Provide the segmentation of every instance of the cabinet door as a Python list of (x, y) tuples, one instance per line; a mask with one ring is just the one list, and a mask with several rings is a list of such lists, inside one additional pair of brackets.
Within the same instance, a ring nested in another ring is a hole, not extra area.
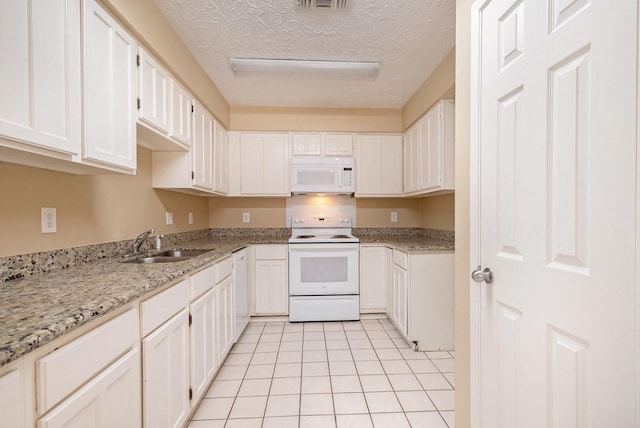
[(0, 77), (0, 136), (74, 155), (80, 153), (81, 135), (81, 106), (80, 17), (79, 2), (72, 0), (57, 0), (43, 1), (0, 1)]
[(396, 265), (393, 265), (392, 289), (393, 295), (392, 319), (396, 324), (396, 326), (403, 335), (408, 335), (408, 275), (406, 270)]
[(233, 281), (235, 304), (234, 338), (234, 342), (236, 342), (249, 322), (250, 317), (249, 312), (248, 270), (248, 250), (244, 249), (234, 254), (233, 269)]
[(211, 114), (198, 102), (194, 100), (193, 136), (192, 155), (192, 177), (193, 187), (211, 191), (213, 190), (213, 156), (214, 120)]
[(443, 141), (441, 133), (441, 104), (438, 104), (427, 113), (420, 121), (421, 132), (420, 137), (420, 170), (418, 190), (426, 192), (442, 188), (442, 170), (443, 164), (442, 147)]
[(143, 339), (143, 419), (145, 428), (179, 427), (185, 422), (190, 409), (189, 396), (189, 329), (188, 310), (185, 308), (149, 335)]
[(212, 378), (216, 368), (215, 351), (215, 335), (214, 326), (215, 290), (212, 289), (206, 293), (190, 305), (190, 310), (192, 321), (190, 328), (190, 336), (191, 376), (191, 385), (193, 389), (193, 393), (192, 402), (196, 403), (206, 391), (209, 382)]
[(364, 135), (358, 135), (356, 142), (356, 159), (357, 165), (356, 196), (403, 196), (402, 164), (403, 160), (403, 143), (402, 136)]
[(314, 155), (319, 156), (321, 153), (321, 134), (317, 133), (294, 133), (292, 136), (292, 154), (295, 156), (301, 156)]
[(22, 376), (22, 371), (19, 367), (0, 376), (0, 397), (3, 397), (0, 401), (0, 415), (3, 415), (0, 419), (0, 428), (20, 427), (25, 425), (24, 420), (24, 392)]
[(139, 348), (137, 347), (130, 351), (86, 384), (80, 389), (38, 421), (38, 428), (52, 428), (56, 427), (75, 428), (98, 428), (115, 427), (132, 428), (141, 426), (140, 367), (140, 355)]
[(241, 179), (240, 186), (240, 194), (245, 195), (268, 196), (290, 196), (289, 178), (290, 174), (288, 158), (289, 151), (288, 134), (262, 134), (246, 133), (241, 135), (240, 142)]
[(412, 193), (418, 191), (420, 178), (420, 143), (421, 127), (420, 122), (416, 122), (405, 134), (404, 139), (404, 193)]
[(385, 310), (386, 306), (386, 285), (387, 273), (390, 267), (389, 249), (382, 246), (368, 247), (370, 246), (360, 246), (360, 308), (362, 312), (381, 312)]
[(137, 112), (135, 107), (136, 101), (136, 41), (94, 0), (86, 0), (84, 4), (84, 123), (84, 158), (133, 170), (136, 166), (136, 128)]
[(352, 156), (353, 152), (353, 134), (325, 134), (325, 155), (330, 156)]
[(140, 48), (138, 53), (139, 57), (138, 76), (138, 97), (140, 100), (138, 115), (139, 120), (157, 130), (162, 134), (168, 134), (170, 126), (170, 105), (169, 101), (170, 93), (170, 75), (155, 59), (144, 50)]
[(284, 260), (256, 260), (255, 265), (255, 305), (256, 314), (262, 315), (279, 314), (288, 314), (288, 281), (287, 262)]
[(233, 332), (235, 319), (235, 315), (233, 295), (232, 277), (228, 276), (216, 286), (216, 335), (217, 361), (222, 361), (230, 350), (233, 343)]
[(174, 140), (188, 147), (192, 145), (192, 97), (190, 93), (179, 84), (173, 77), (170, 82), (171, 89), (170, 93), (171, 98), (170, 131), (170, 137)]
[(227, 131), (220, 123), (216, 122), (216, 137), (214, 143), (214, 192), (222, 194), (228, 194), (228, 135)]

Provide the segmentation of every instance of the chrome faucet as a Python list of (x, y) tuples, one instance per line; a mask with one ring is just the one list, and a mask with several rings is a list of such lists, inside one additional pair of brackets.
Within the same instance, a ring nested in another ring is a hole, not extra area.
[(154, 233), (154, 229), (150, 229), (137, 236), (133, 244), (133, 253), (135, 254), (139, 252), (141, 247), (147, 239), (148, 238), (150, 234)]

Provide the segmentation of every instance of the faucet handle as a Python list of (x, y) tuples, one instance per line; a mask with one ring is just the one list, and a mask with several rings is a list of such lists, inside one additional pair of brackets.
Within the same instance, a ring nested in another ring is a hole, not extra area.
[(162, 234), (160, 234), (155, 237), (156, 241), (156, 245), (155, 243), (156, 249), (158, 251), (160, 251), (162, 246), (162, 241), (161, 241), (165, 236)]

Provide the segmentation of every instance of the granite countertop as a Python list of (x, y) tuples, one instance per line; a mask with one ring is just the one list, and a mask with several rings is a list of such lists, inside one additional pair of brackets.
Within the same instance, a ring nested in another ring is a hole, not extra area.
[[(187, 244), (167, 246), (166, 249), (177, 248), (209, 249), (206, 253), (181, 262), (153, 264), (122, 263), (122, 257), (105, 258), (88, 263), (83, 263), (59, 270), (0, 283), (0, 366), (7, 364), (83, 325), (209, 264), (251, 244), (286, 244), (288, 236), (281, 234), (261, 234), (236, 236), (216, 236), (191, 240)], [(407, 251), (453, 250), (453, 235), (443, 234), (406, 233), (402, 234), (385, 233), (383, 229), (374, 231), (354, 229), (354, 234), (360, 238), (361, 244), (381, 244), (388, 245)]]

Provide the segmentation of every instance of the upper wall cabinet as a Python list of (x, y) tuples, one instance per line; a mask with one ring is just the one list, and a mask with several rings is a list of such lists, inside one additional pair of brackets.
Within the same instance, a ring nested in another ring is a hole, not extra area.
[(138, 128), (140, 134), (138, 140), (139, 144), (152, 150), (188, 150), (192, 143), (191, 138), (192, 131), (191, 127), (192, 97), (170, 74), (159, 62), (143, 49), (139, 47), (138, 58)]
[(433, 192), (454, 191), (454, 101), (444, 100), (436, 104), (405, 133), (404, 160), (404, 195), (421, 195)]
[(353, 134), (327, 133), (292, 133), (292, 156), (353, 156)]
[(287, 133), (241, 133), (240, 138), (240, 195), (247, 196), (290, 196), (289, 139)]
[(83, 45), (84, 61), (84, 135), (82, 161), (88, 163), (95, 163), (123, 171), (136, 171), (136, 96), (137, 90), (136, 67), (137, 44), (133, 37), (94, 0), (84, 0), (84, 41)]
[(81, 110), (80, 5), (78, 0), (39, 1), (0, 1), (0, 77), (0, 146), (22, 151), (60, 157), (71, 161), (70, 155), (79, 155), (81, 142)]
[(403, 195), (403, 175), (402, 171), (403, 153), (403, 140), (402, 135), (375, 135), (361, 134), (356, 136), (356, 188), (355, 197), (394, 197)]

